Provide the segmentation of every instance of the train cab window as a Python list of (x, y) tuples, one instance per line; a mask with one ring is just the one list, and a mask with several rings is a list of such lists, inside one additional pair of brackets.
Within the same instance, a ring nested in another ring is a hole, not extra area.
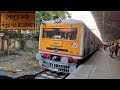
[(44, 28), (43, 31), (43, 36), (41, 37), (46, 38), (60, 39), (72, 40), (76, 40), (77, 36), (77, 28)]

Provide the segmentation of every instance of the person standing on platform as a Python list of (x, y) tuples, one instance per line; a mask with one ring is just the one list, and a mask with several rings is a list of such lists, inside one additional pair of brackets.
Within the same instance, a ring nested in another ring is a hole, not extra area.
[(110, 51), (109, 55), (111, 55), (112, 52), (110, 48), (111, 46), (111, 42), (109, 46), (109, 51)]
[(113, 43), (110, 47), (111, 52), (111, 56), (110, 54), (111, 58), (113, 58), (113, 53), (114, 55), (115, 47)]
[(104, 43), (104, 50), (106, 50), (106, 45)]
[(115, 56), (117, 56), (119, 48), (120, 48), (118, 44), (118, 42), (115, 46)]

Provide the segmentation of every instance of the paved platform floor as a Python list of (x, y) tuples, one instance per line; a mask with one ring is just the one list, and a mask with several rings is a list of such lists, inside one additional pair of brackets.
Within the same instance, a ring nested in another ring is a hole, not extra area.
[(111, 58), (109, 55), (109, 51), (101, 50), (100, 52), (99, 50), (97, 51), (90, 57), (89, 58), (89, 59), (84, 62), (86, 63), (83, 63), (72, 73), (67, 77), (65, 78), (68, 79), (120, 79), (120, 56), (117, 56), (117, 58), (114, 54), (114, 58)]

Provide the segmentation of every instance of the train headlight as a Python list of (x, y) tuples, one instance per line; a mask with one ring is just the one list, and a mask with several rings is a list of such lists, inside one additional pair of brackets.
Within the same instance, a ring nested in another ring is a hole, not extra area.
[(61, 60), (61, 62), (67, 64), (68, 62), (68, 58), (66, 57), (62, 57)]
[(41, 54), (39, 53), (36, 54), (36, 59), (39, 60), (41, 60)]

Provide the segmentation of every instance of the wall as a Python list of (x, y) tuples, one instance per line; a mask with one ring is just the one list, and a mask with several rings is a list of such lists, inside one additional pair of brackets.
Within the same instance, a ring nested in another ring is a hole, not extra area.
[[(38, 40), (34, 39), (30, 40), (26, 40), (25, 43), (25, 48), (32, 48), (38, 46), (39, 43)], [(15, 41), (15, 42), (11, 44), (9, 48), (11, 52), (12, 51), (17, 50), (21, 48), (20, 43), (21, 42), (16, 40), (16, 41), (14, 39), (11, 39), (10, 42), (11, 42)], [(7, 40), (4, 40), (4, 51), (7, 51)], [(0, 36), (0, 51), (2, 51), (2, 40)]]
[(26, 42), (25, 47), (30, 48), (32, 48), (38, 46), (39, 44), (38, 40), (34, 39), (30, 40), (26, 40)]
[[(9, 48), (11, 49), (9, 50), (15, 49), (13, 48), (20, 49), (20, 41), (19, 41), (12, 39), (11, 38), (10, 42), (16, 41), (15, 42), (11, 44)], [(4, 40), (4, 51), (7, 51), (7, 40)], [(0, 51), (2, 51), (2, 38), (0, 36)]]

